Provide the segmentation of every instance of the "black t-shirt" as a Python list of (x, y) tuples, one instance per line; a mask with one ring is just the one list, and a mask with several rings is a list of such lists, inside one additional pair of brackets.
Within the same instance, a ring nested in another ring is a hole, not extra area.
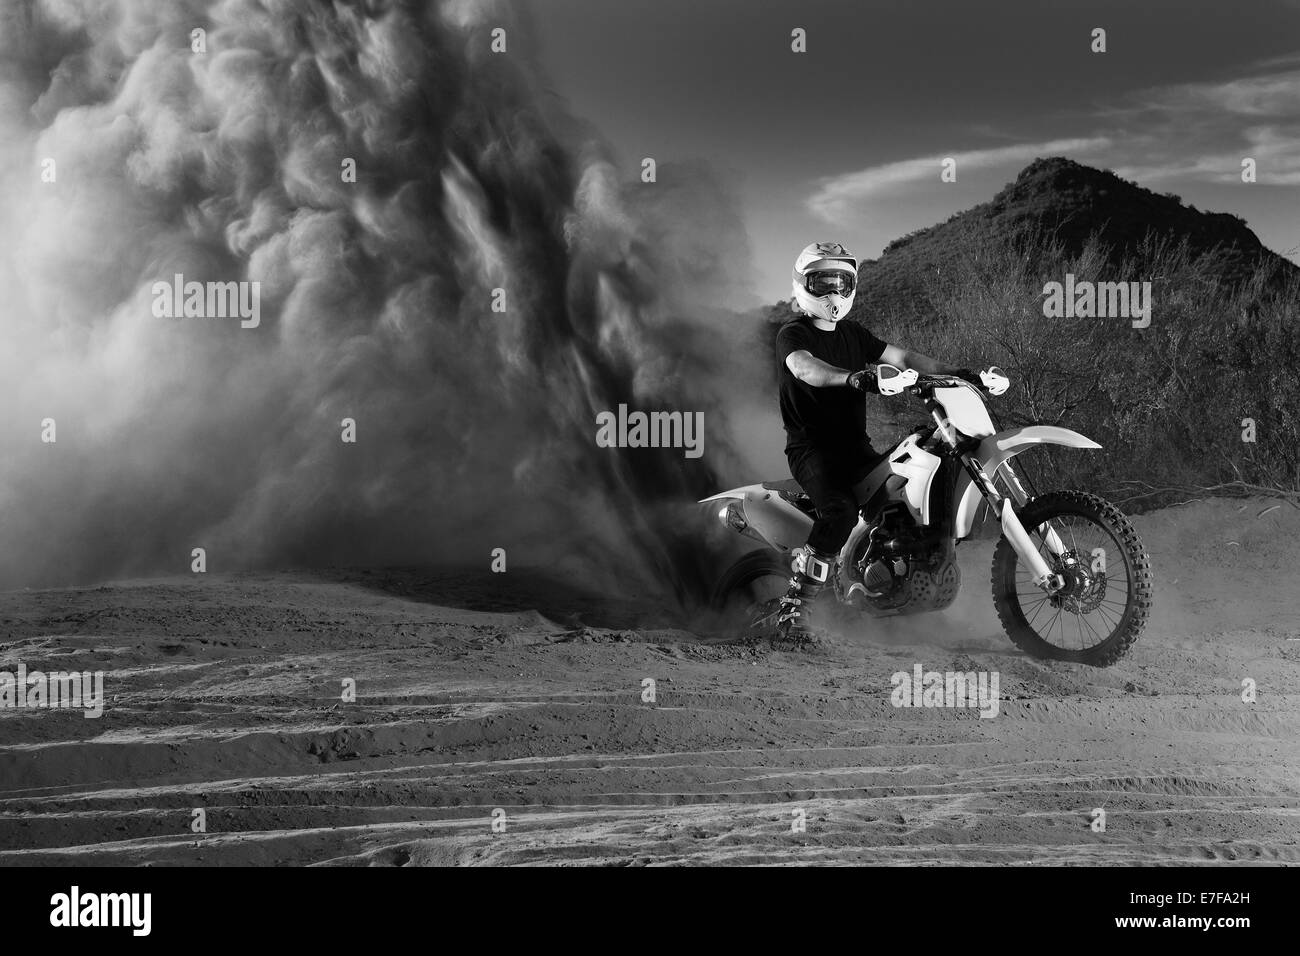
[(776, 339), (780, 409), (787, 436), (786, 452), (811, 446), (833, 455), (849, 455), (865, 445), (865, 394), (848, 386), (816, 388), (796, 378), (786, 364), (786, 358), (793, 352), (804, 350), (826, 363), (853, 372), (879, 361), (887, 345), (864, 327), (852, 321), (839, 321), (831, 332), (820, 330), (808, 319), (801, 317), (782, 325)]

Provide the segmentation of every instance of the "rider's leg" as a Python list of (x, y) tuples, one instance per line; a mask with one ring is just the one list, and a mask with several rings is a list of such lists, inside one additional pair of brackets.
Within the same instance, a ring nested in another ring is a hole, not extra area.
[(864, 518), (870, 519), (866, 509), (874, 489), (867, 480), (873, 470), (886, 456), (876, 450), (867, 442), (849, 469), (849, 479), (852, 485), (854, 497)]
[(794, 573), (778, 614), (778, 628), (784, 636), (807, 639), (811, 630), (810, 604), (829, 580), (839, 551), (857, 522), (858, 505), (852, 489), (851, 472), (842, 465), (814, 451), (789, 456), (792, 474), (812, 500), (816, 511), (816, 517), (806, 545), (795, 552)]

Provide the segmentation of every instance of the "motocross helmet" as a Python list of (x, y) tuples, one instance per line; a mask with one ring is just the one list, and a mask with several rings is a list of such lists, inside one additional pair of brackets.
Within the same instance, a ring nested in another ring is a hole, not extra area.
[(838, 242), (820, 242), (807, 245), (796, 258), (792, 276), (793, 307), (795, 311), (832, 322), (837, 322), (846, 316), (852, 304), (856, 290), (858, 260)]

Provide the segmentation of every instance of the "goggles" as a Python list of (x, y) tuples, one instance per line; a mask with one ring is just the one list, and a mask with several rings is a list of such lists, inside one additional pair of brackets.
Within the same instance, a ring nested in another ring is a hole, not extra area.
[(852, 273), (841, 270), (824, 270), (808, 273), (805, 278), (805, 287), (810, 294), (815, 297), (821, 297), (833, 294), (844, 296), (852, 294), (856, 283), (856, 278)]

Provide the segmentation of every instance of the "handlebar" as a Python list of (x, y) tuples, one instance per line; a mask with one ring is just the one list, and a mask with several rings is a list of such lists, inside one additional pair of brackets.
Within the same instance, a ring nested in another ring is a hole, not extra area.
[(973, 382), (958, 375), (932, 374), (920, 373), (914, 388), (918, 388), (948, 385), (960, 382), (965, 384), (969, 384), (977, 388), (986, 390), (986, 386), (979, 382)]
[[(935, 387), (949, 386), (959, 383), (971, 385), (983, 393), (994, 396), (1003, 394), (1010, 385), (1009, 380), (997, 365), (979, 373), (980, 382), (976, 383), (955, 375), (920, 373), (913, 369), (902, 370), (894, 366), (882, 363), (876, 367), (878, 391), (884, 395), (894, 395), (905, 391), (919, 393)], [(893, 374), (886, 375), (886, 369)]]

